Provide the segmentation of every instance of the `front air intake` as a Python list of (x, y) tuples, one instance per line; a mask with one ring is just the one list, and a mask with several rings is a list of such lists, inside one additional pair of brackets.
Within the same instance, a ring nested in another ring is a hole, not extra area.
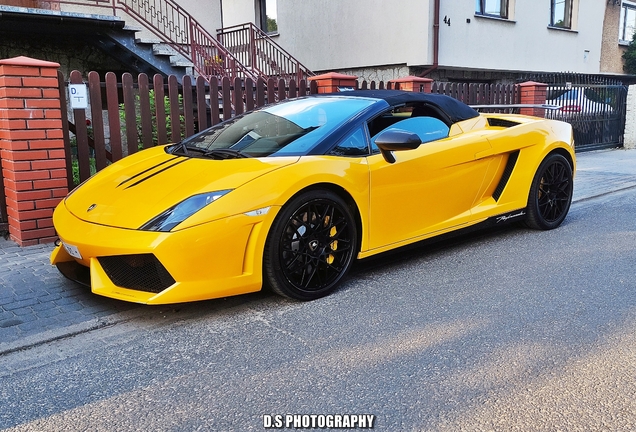
[(113, 284), (119, 287), (135, 290), (154, 293), (158, 293), (162, 291), (175, 283), (175, 281), (170, 274), (157, 258), (152, 254), (136, 254), (134, 255), (125, 255), (98, 257), (98, 261)]

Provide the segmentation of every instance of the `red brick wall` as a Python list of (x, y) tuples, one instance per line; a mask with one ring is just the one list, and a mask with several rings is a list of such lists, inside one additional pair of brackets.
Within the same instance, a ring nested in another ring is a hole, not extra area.
[[(529, 81), (520, 84), (521, 100), (521, 104), (546, 104), (547, 84), (546, 84)], [(545, 109), (535, 108), (522, 108), (519, 114), (530, 115), (540, 117), (545, 117)]]
[(66, 166), (57, 75), (59, 64), (22, 57), (0, 60), (0, 155), (7, 206), (10, 238), (22, 246), (53, 241), (56, 237), (52, 222), (53, 209), (67, 193)]

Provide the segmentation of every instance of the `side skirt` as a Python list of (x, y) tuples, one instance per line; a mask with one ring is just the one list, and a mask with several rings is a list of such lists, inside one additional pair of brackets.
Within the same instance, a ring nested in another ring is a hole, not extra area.
[(401, 254), (411, 250), (426, 247), (430, 247), (434, 249), (448, 247), (456, 241), (459, 242), (463, 241), (462, 237), (470, 237), (470, 235), (475, 233), (479, 236), (490, 231), (495, 232), (514, 223), (522, 222), (526, 219), (527, 212), (526, 208), (516, 210), (504, 213), (499, 215), (493, 216), (479, 223), (470, 226), (433, 237), (381, 253), (357, 260), (360, 263), (372, 263), (379, 259), (393, 261), (388, 257), (392, 255), (400, 256)]

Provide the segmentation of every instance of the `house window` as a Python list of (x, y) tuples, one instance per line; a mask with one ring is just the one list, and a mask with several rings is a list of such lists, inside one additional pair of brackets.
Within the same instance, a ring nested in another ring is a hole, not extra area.
[(551, 0), (551, 19), (550, 26), (555, 27), (568, 29), (572, 29), (572, 8), (573, 0)]
[(259, 4), (260, 8), (260, 13), (261, 29), (267, 33), (278, 33), (277, 18), (277, 0), (260, 0)]
[(476, 6), (475, 13), (478, 15), (492, 16), (504, 19), (508, 19), (509, 15), (509, 0), (476, 0)]
[(621, 11), (620, 17), (619, 32), (619, 41), (624, 42), (631, 42), (633, 36), (636, 31), (636, 3), (627, 2), (623, 1)]

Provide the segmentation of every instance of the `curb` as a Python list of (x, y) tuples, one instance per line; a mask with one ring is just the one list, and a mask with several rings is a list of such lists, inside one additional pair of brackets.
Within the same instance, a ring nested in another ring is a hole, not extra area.
[(0, 357), (9, 354), (19, 351), (24, 350), (55, 341), (71, 337), (103, 328), (130, 321), (140, 317), (147, 313), (147, 309), (141, 307), (131, 310), (113, 314), (105, 317), (91, 319), (82, 323), (70, 325), (70, 326), (49, 330), (9, 343), (0, 343)]

